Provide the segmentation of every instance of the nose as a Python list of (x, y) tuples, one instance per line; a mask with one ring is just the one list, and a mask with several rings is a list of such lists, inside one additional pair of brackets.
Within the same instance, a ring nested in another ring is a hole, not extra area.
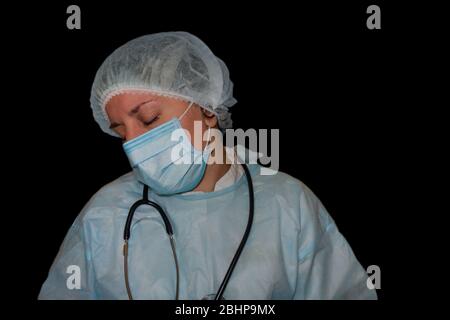
[(123, 137), (125, 141), (123, 142), (126, 142), (135, 138), (141, 135), (147, 131), (147, 130), (134, 121), (125, 124), (125, 132), (124, 137)]

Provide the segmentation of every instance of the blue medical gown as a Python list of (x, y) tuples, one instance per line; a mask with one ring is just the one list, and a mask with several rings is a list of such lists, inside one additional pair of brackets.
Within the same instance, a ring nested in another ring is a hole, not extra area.
[[(261, 175), (260, 165), (250, 165), (255, 195), (255, 212), (253, 226), (247, 242), (224, 294), (225, 299), (376, 299), (376, 292), (367, 288), (367, 275), (321, 202), (301, 181), (279, 171), (276, 175)], [(123, 265), (123, 230), (130, 206), (142, 196), (142, 184), (137, 181), (132, 173), (128, 173), (100, 189), (88, 202), (71, 227), (52, 265), (47, 278), (40, 291), (39, 299), (127, 299)], [(173, 225), (180, 268), (180, 299), (201, 299), (206, 295), (216, 293), (242, 238), (248, 220), (249, 198), (246, 178), (244, 174), (234, 185), (214, 192), (159, 196), (150, 191), (149, 197), (165, 209)], [(129, 270), (130, 286), (134, 299), (175, 299), (176, 273), (173, 255), (163, 222), (158, 212), (151, 207), (141, 206), (135, 213), (129, 245)], [(80, 272), (80, 289), (68, 289), (67, 280), (71, 274), (66, 272), (70, 265), (78, 265)]]

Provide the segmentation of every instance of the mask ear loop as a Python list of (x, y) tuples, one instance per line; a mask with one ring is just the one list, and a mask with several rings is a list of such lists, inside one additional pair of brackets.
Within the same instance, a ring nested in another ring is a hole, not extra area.
[[(208, 127), (208, 134), (207, 143), (204, 148), (202, 153), (203, 155), (206, 150), (206, 148), (210, 145), (211, 135), (211, 127)], [(193, 104), (193, 102), (192, 100), (187, 108), (178, 118), (180, 121), (185, 115), (185, 114), (189, 111)]]
[[(211, 127), (208, 127), (208, 134), (207, 143), (204, 148), (203, 150), (203, 154), (206, 150), (206, 149), (210, 143), (211, 137)], [(192, 100), (189, 105), (185, 111), (177, 118), (180, 120), (181, 120), (190, 109), (192, 107), (193, 103)]]
[(211, 127), (208, 127), (208, 132), (207, 143), (204, 148), (203, 152), (205, 152), (207, 147), (210, 145), (211, 139)]
[(206, 153), (207, 148), (210, 146), (211, 146), (211, 127), (208, 127), (208, 135), (207, 142), (202, 152), (202, 156), (203, 160), (207, 163), (208, 156), (209, 156), (212, 151), (210, 150)]
[(180, 117), (178, 117), (179, 120), (183, 120), (182, 119), (188, 111), (189, 111), (193, 104), (193, 102), (190, 102), (189, 106), (188, 107), (182, 114)]

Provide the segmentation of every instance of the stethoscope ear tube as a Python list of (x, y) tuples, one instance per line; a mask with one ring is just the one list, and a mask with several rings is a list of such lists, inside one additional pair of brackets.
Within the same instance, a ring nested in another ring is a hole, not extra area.
[(135, 212), (139, 206), (144, 205), (148, 205), (154, 207), (160, 214), (164, 222), (167, 234), (168, 234), (174, 258), (176, 269), (177, 284), (176, 291), (176, 300), (178, 300), (179, 292), (179, 273), (178, 260), (176, 255), (175, 246), (173, 235), (173, 229), (169, 220), (167, 216), (161, 206), (154, 202), (148, 200), (148, 186), (144, 184), (143, 193), (143, 199), (136, 201), (131, 207), (128, 214), (124, 230), (123, 238), (124, 240), (123, 250), (124, 262), (124, 266), (125, 282), (128, 298), (131, 300), (133, 300), (129, 283), (128, 272), (128, 240), (130, 239), (131, 231), (131, 225)]
[(134, 214), (137, 208), (142, 205), (145, 204), (145, 200), (141, 200), (143, 199), (136, 201), (132, 206), (129, 211), (124, 229), (124, 232), (123, 237), (124, 241), (128, 241), (130, 237), (131, 224), (133, 219)]
[(125, 241), (129, 240), (130, 236), (131, 225), (133, 218), (135, 212), (138, 207), (142, 205), (148, 205), (154, 207), (160, 214), (163, 220), (165, 225), (166, 231), (169, 236), (173, 236), (173, 229), (169, 220), (167, 216), (164, 211), (160, 205), (152, 201), (148, 201), (148, 186), (144, 184), (143, 199), (136, 201), (132, 206), (129, 211), (124, 230), (123, 238)]
[(252, 180), (251, 175), (248, 168), (246, 164), (242, 164), (247, 180), (249, 195), (249, 214), (247, 226), (244, 235), (232, 261), (216, 295), (215, 300), (222, 300), (223, 294), (225, 290), (233, 271), (247, 240), (253, 223), (254, 211), (254, 193)]

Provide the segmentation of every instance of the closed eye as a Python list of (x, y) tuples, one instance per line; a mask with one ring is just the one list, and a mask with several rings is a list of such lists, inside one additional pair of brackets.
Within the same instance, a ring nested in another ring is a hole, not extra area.
[(150, 119), (150, 120), (142, 122), (144, 123), (144, 125), (148, 126), (150, 125), (159, 119), (159, 116), (157, 116)]

